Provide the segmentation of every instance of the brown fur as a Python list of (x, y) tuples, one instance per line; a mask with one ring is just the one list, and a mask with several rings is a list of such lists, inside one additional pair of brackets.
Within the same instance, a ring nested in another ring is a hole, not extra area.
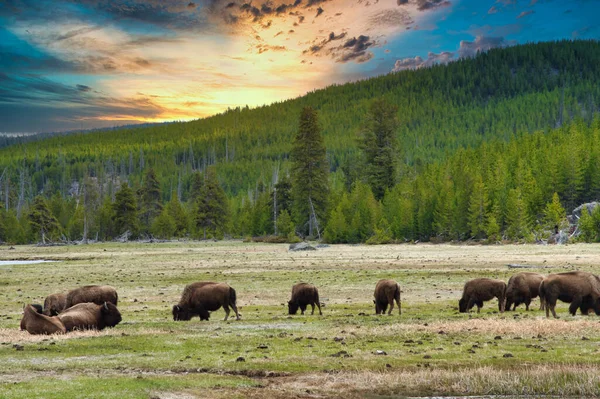
[(101, 305), (89, 302), (77, 304), (65, 310), (57, 316), (63, 323), (67, 331), (92, 329), (101, 330), (107, 327), (114, 327), (122, 320), (121, 315), (116, 306), (108, 301)]
[(110, 286), (87, 285), (70, 291), (67, 295), (66, 302), (66, 308), (69, 308), (79, 303), (91, 302), (100, 305), (104, 304), (104, 302), (110, 302), (116, 306), (118, 301), (118, 295), (115, 289)]
[[(527, 272), (522, 272), (514, 275), (509, 279), (506, 292), (506, 302), (505, 309), (509, 310), (514, 303), (514, 309), (523, 302), (526, 306), (526, 310), (529, 310), (529, 307), (531, 300), (539, 295), (539, 288), (541, 283), (545, 276), (539, 273)], [(542, 298), (540, 298), (540, 310), (544, 310), (544, 302)]]
[(25, 330), (31, 334), (46, 334), (65, 333), (66, 329), (61, 320), (56, 317), (50, 317), (37, 312), (37, 310), (31, 305), (25, 305), (23, 317), (20, 323), (20, 329)]
[(544, 299), (546, 304), (546, 316), (549, 317), (550, 311), (556, 319), (557, 317), (555, 310), (557, 299), (570, 304), (569, 311), (572, 315), (576, 314), (578, 308), (581, 308), (582, 314), (587, 314), (590, 309), (594, 310), (596, 314), (600, 314), (600, 278), (592, 273), (579, 271), (551, 274), (544, 279), (540, 285), (540, 297)]
[(175, 321), (189, 320), (194, 316), (199, 316), (201, 320), (208, 320), (210, 316), (209, 312), (218, 310), (222, 306), (226, 314), (224, 320), (228, 320), (231, 306), (236, 314), (236, 319), (240, 319), (236, 303), (236, 291), (226, 283), (202, 282), (198, 282), (187, 285), (183, 292), (180, 302), (172, 308), (173, 317)]
[(55, 316), (67, 308), (66, 304), (67, 300), (67, 295), (62, 293), (50, 294), (45, 300), (43, 308), (44, 309), (43, 313), (48, 316)]
[(475, 305), (477, 305), (477, 312), (478, 314), (483, 306), (483, 302), (493, 299), (494, 297), (498, 298), (499, 304), (499, 311), (504, 312), (506, 290), (507, 286), (505, 281), (486, 278), (478, 278), (469, 281), (464, 285), (462, 297), (459, 301), (459, 310), (461, 313), (468, 312)]
[(320, 316), (322, 314), (319, 299), (318, 289), (314, 285), (306, 283), (298, 283), (292, 287), (292, 295), (290, 301), (288, 301), (288, 306), (289, 314), (296, 314), (299, 307), (301, 309), (301, 313), (303, 316), (308, 304), (312, 307), (311, 315), (314, 314), (315, 305), (318, 307)]
[(385, 314), (388, 306), (390, 306), (388, 315), (391, 315), (394, 307), (394, 300), (397, 304), (401, 316), (401, 292), (399, 284), (395, 280), (383, 279), (376, 284), (374, 295), (374, 299), (376, 314)]

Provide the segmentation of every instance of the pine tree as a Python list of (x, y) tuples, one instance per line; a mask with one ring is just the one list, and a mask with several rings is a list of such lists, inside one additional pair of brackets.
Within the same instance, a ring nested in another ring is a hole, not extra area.
[(551, 202), (547, 203), (544, 212), (544, 223), (547, 228), (554, 229), (554, 226), (558, 226), (559, 228), (566, 223), (566, 211), (562, 206), (558, 194), (555, 192), (553, 195)]
[(173, 220), (175, 224), (175, 229), (172, 236), (179, 237), (183, 237), (187, 234), (189, 223), (188, 217), (186, 213), (184, 208), (179, 200), (176, 192), (174, 192), (171, 199), (165, 207), (165, 209)]
[(366, 120), (361, 128), (359, 139), (359, 146), (363, 152), (365, 164), (365, 174), (366, 180), (370, 186), (376, 199), (380, 200), (384, 197), (385, 191), (392, 188), (395, 183), (395, 158), (397, 154), (396, 134), (398, 127), (397, 113), (399, 108), (396, 105), (390, 104), (381, 98), (372, 102)]
[(594, 242), (598, 240), (599, 233), (595, 226), (594, 221), (587, 208), (588, 207), (584, 207), (581, 213), (581, 216), (578, 222), (578, 228), (581, 233), (579, 239), (585, 242)]
[(326, 150), (320, 130), (316, 111), (309, 107), (305, 107), (301, 112), (298, 131), (294, 139), (291, 153), (292, 165), (291, 173), (292, 185), (292, 196), (294, 203), (294, 214), (296, 222), (299, 227), (299, 231), (310, 236), (320, 235), (321, 226), (323, 225), (325, 213), (327, 209), (327, 199), (329, 190), (328, 183), (328, 165), (326, 157)]
[(115, 230), (115, 209), (112, 202), (110, 201), (110, 197), (106, 196), (104, 200), (98, 210), (97, 218), (98, 226), (98, 235), (101, 240), (109, 240), (114, 238), (116, 233)]
[(507, 201), (506, 228), (505, 232), (508, 238), (514, 240), (525, 238), (530, 232), (530, 219), (524, 202), (521, 193), (520, 189), (510, 189)]
[(283, 237), (287, 237), (294, 234), (294, 227), (291, 216), (287, 210), (284, 210), (279, 213), (279, 216), (277, 222), (277, 230), (278, 235)]
[(43, 244), (45, 243), (47, 238), (60, 231), (60, 225), (58, 221), (51, 211), (48, 205), (43, 197), (38, 195), (35, 198), (30, 211), (28, 215), (29, 221), (33, 231), (37, 233)]
[(222, 235), (225, 231), (229, 216), (229, 212), (228, 201), (224, 191), (220, 185), (217, 178), (215, 167), (209, 167), (206, 171), (206, 177), (198, 198), (196, 204), (196, 210), (194, 219), (196, 227), (205, 240), (208, 233), (215, 237)]
[(348, 226), (343, 212), (339, 206), (332, 211), (328, 221), (327, 227), (325, 228), (323, 237), (325, 242), (332, 243), (342, 243), (347, 242), (348, 238)]
[(147, 231), (151, 226), (153, 221), (162, 211), (160, 184), (156, 176), (154, 168), (150, 167), (145, 174), (143, 185), (140, 190), (139, 194), (140, 200), (140, 214), (139, 214), (142, 226)]
[(121, 235), (129, 231), (132, 238), (136, 238), (139, 232), (137, 207), (135, 197), (133, 191), (126, 182), (122, 184), (118, 192), (117, 191), (113, 205), (115, 233)]
[(176, 225), (175, 221), (169, 212), (167, 208), (165, 208), (158, 217), (154, 218), (151, 228), (151, 233), (155, 236), (159, 238), (168, 239), (174, 236), (176, 229)]
[(470, 198), (468, 220), (469, 218), (469, 228), (471, 232), (471, 237), (480, 238), (485, 234), (487, 224), (486, 221), (488, 202), (487, 194), (485, 186), (480, 176), (478, 175), (475, 180), (473, 191)]

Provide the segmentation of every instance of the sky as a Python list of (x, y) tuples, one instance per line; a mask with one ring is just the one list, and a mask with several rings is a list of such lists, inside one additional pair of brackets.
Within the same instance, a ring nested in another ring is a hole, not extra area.
[(110, 127), (128, 124), (191, 120), (208, 116), (239, 106), (258, 106), (296, 97), (331, 84), (354, 81), (405, 69), (415, 69), (472, 56), (480, 51), (523, 43), (565, 39), (600, 39), (600, 0), (204, 0), (0, 0), (0, 133), (29, 133)]

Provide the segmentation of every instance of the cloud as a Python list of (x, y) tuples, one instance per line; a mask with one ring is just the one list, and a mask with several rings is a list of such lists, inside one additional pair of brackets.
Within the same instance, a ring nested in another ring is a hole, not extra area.
[(92, 90), (92, 88), (86, 85), (77, 84), (76, 87), (79, 91), (84, 92), (88, 92)]
[(343, 63), (350, 61), (355, 61), (359, 63), (365, 62), (369, 60), (373, 57), (373, 53), (367, 52), (368, 48), (374, 45), (374, 42), (370, 40), (369, 36), (361, 35), (359, 37), (355, 37), (346, 41), (343, 45), (337, 48), (338, 56), (337, 54), (336, 62)]
[(516, 44), (516, 42), (512, 41), (508, 41), (501, 37), (493, 37), (479, 36), (473, 41), (461, 41), (460, 46), (458, 50), (458, 57), (460, 58), (471, 57), (475, 56), (478, 52), (484, 52), (497, 47), (504, 47)]
[(391, 27), (402, 26), (402, 25), (406, 26), (410, 25), (414, 22), (410, 15), (406, 10), (400, 9), (394, 9), (390, 10), (382, 11), (369, 17), (369, 23), (373, 26), (386, 26)]
[(461, 41), (458, 50), (454, 52), (445, 52), (437, 53), (429, 52), (427, 58), (424, 59), (419, 56), (412, 58), (405, 58), (396, 61), (392, 71), (395, 72), (408, 69), (417, 69), (425, 67), (429, 67), (438, 64), (444, 64), (458, 59), (472, 57), (478, 53), (487, 51), (494, 48), (517, 44), (513, 41), (508, 41), (501, 37), (491, 37), (479, 36), (473, 41)]
[(446, 0), (417, 0), (416, 3), (419, 11), (423, 11), (435, 9), (441, 7), (449, 6), (450, 5), (450, 1)]
[(532, 10), (527, 10), (529, 11), (524, 11), (519, 14), (516, 18), (519, 19), (531, 14), (532, 14), (536, 11)]
[(397, 60), (392, 71), (395, 72), (407, 69), (417, 69), (425, 67), (429, 67), (438, 64), (444, 64), (449, 62), (454, 59), (455, 53), (449, 52), (444, 52), (437, 54), (430, 51), (426, 60), (419, 56), (412, 58), (406, 58), (401, 60)]
[(499, 9), (495, 7), (497, 6), (493, 6), (488, 10), (488, 14), (494, 14), (498, 13)]

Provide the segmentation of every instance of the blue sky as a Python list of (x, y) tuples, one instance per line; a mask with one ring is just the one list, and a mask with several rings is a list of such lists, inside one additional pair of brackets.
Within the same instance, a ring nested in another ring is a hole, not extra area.
[(255, 0), (118, 1), (104, 0), (5, 0), (0, 5), (0, 132), (33, 132), (96, 128), (134, 123), (187, 120), (208, 116), (236, 106), (257, 106), (298, 96), (317, 88), (410, 68), (421, 68), (474, 55), (479, 51), (522, 43), (564, 39), (600, 39), (600, 1), (516, 0)]

